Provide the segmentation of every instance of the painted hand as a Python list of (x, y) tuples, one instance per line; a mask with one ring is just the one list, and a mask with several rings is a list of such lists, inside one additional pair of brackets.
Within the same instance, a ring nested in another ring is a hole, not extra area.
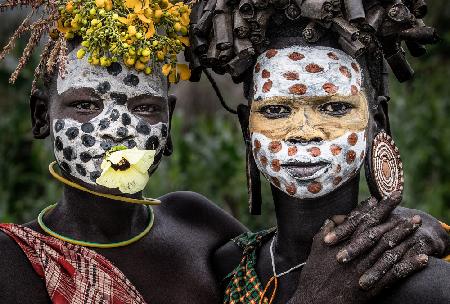
[(394, 195), (379, 202), (372, 198), (364, 202), (347, 216), (336, 216), (326, 222), (321, 230), (314, 238), (310, 254), (301, 274), (299, 288), (289, 303), (311, 303), (315, 304), (324, 303), (364, 303), (378, 294), (387, 286), (421, 269), (427, 265), (429, 254), (439, 246), (427, 241), (430, 236), (428, 229), (418, 229), (423, 221), (418, 215), (393, 212), (402, 199), (399, 193)]

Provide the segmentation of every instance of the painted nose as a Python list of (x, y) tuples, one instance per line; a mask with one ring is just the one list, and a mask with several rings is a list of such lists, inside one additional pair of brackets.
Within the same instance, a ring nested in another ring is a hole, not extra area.
[(291, 129), (286, 136), (285, 140), (294, 144), (306, 145), (310, 143), (319, 144), (326, 138), (326, 136), (323, 131), (316, 127), (311, 125), (310, 117), (305, 109), (301, 109), (296, 115), (293, 122)]
[(100, 137), (104, 140), (108, 142), (116, 144), (119, 143), (123, 143), (137, 136), (136, 135), (136, 129), (131, 127), (131, 116), (127, 113), (118, 111), (117, 109), (113, 109), (109, 115), (102, 120), (108, 120), (107, 127), (100, 128), (99, 133)]
[(307, 123), (305, 123), (300, 126), (300, 128), (296, 128), (290, 131), (285, 140), (294, 144), (300, 144), (305, 145), (310, 143), (319, 144), (324, 140), (325, 136), (323, 132), (316, 128), (312, 127)]

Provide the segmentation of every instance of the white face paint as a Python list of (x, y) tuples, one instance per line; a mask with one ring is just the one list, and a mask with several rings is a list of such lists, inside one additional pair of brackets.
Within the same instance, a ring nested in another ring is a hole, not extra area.
[(83, 123), (73, 119), (62, 117), (53, 121), (54, 153), (57, 161), (61, 168), (71, 175), (89, 184), (96, 185), (95, 181), (101, 174), (100, 168), (105, 152), (115, 146), (122, 145), (132, 148), (136, 147), (143, 150), (155, 150), (155, 161), (148, 171), (153, 171), (160, 162), (167, 139), (169, 126), (165, 123), (150, 124), (141, 117), (130, 112), (127, 106), (127, 100), (134, 97), (145, 94), (167, 98), (167, 84), (162, 74), (154, 74), (150, 76), (134, 72), (119, 64), (115, 64), (111, 69), (90, 65), (84, 60), (75, 59), (75, 50), (70, 53), (65, 78), (58, 77), (57, 82), (58, 94), (62, 94), (68, 90), (76, 88), (92, 88), (103, 102), (103, 109), (101, 113), (88, 121)]
[(96, 88), (108, 81), (110, 86), (115, 92), (119, 92), (125, 94), (130, 98), (140, 95), (145, 94), (162, 97), (167, 97), (168, 84), (167, 83), (167, 78), (163, 75), (159, 66), (155, 67), (154, 72), (149, 75), (142, 73), (138, 73), (132, 69), (127, 68), (123, 64), (115, 63), (107, 68), (89, 64), (86, 59), (77, 59), (76, 54), (78, 48), (68, 53), (68, 63), (66, 67), (67, 72), (63, 79), (58, 74), (57, 89), (59, 95), (70, 89), (89, 87)]
[[(250, 125), (253, 153), (258, 168), (271, 183), (289, 195), (301, 199), (312, 199), (329, 194), (357, 174), (363, 162), (366, 145), (366, 132), (368, 113), (367, 102), (361, 92), (361, 69), (353, 58), (339, 50), (327, 47), (309, 47), (293, 46), (284, 49), (269, 50), (259, 56), (253, 76), (255, 86), (250, 119)], [(341, 108), (345, 110), (335, 110)]]
[(262, 134), (255, 132), (251, 135), (255, 161), (259, 169), (270, 182), (289, 195), (302, 199), (308, 199), (321, 196), (331, 192), (357, 173), (363, 162), (366, 145), (365, 132), (347, 132), (343, 135), (333, 140), (315, 144), (300, 145), (282, 141), (274, 141)]
[(293, 46), (291, 47), (277, 50), (271, 49), (260, 55), (255, 66), (254, 75), (253, 79), (255, 84), (254, 93), (254, 100), (266, 99), (271, 97), (288, 96), (316, 97), (321, 96), (340, 95), (344, 96), (349, 95), (353, 95), (359, 92), (361, 87), (361, 74), (359, 64), (351, 57), (340, 50), (327, 47), (307, 47)]

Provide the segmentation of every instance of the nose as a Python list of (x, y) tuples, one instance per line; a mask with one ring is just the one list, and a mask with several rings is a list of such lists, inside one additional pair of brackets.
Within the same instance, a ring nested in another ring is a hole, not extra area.
[(324, 132), (319, 128), (312, 126), (309, 120), (304, 113), (300, 113), (302, 114), (297, 115), (294, 125), (287, 135), (285, 140), (291, 143), (305, 145), (311, 143), (317, 144), (321, 144), (323, 140), (324, 140), (326, 136)]
[(131, 117), (128, 113), (120, 111), (114, 109), (104, 117), (100, 119), (103, 121), (107, 121), (107, 123), (102, 125), (99, 131), (99, 135), (104, 141), (112, 143), (122, 143), (135, 137), (136, 137), (136, 132), (135, 128), (131, 127), (132, 123)]

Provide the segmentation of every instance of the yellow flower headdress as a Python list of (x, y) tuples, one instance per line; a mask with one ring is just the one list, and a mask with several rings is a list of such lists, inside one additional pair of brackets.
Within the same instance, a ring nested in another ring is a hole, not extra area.
[(122, 61), (129, 67), (134, 67), (137, 71), (150, 74), (159, 62), (163, 64), (162, 72), (173, 82), (189, 79), (190, 72), (186, 65), (177, 63), (177, 55), (189, 44), (188, 33), (190, 6), (181, 2), (171, 2), (167, 0), (8, 0), (0, 6), (0, 10), (25, 6), (31, 7), (31, 11), (10, 39), (0, 54), (0, 61), (13, 49), (16, 40), (26, 32), (30, 31), (31, 35), (17, 67), (9, 79), (13, 84), (29, 59), (33, 51), (43, 36), (48, 33), (49, 39), (42, 51), (40, 62), (35, 71), (33, 86), (34, 91), (36, 84), (36, 80), (45, 74), (51, 74), (58, 64), (60, 76), (64, 76), (67, 53), (66, 41), (78, 36), (82, 39), (81, 47), (76, 54), (80, 60), (86, 56), (89, 63), (106, 67), (117, 61)]

